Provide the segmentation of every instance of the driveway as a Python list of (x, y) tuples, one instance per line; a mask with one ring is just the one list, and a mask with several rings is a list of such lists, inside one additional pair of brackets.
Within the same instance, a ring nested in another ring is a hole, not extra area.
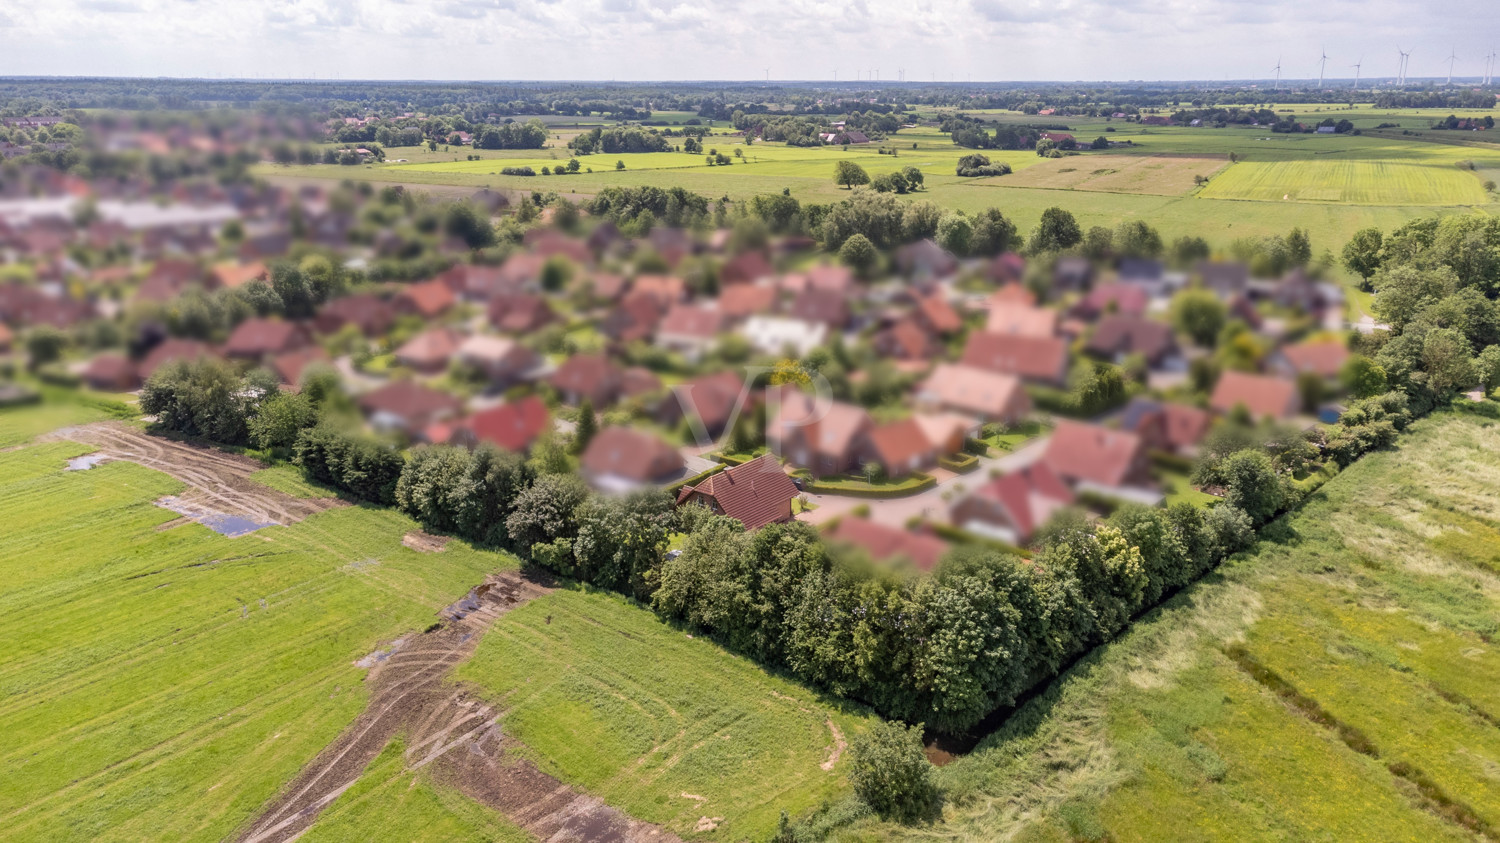
[(982, 457), (976, 469), (964, 474), (954, 475), (946, 471), (947, 479), (940, 479), (936, 486), (917, 494), (902, 498), (884, 499), (871, 499), (829, 494), (807, 494), (807, 500), (818, 508), (798, 514), (798, 520), (820, 525), (848, 514), (858, 506), (867, 505), (870, 511), (869, 519), (886, 525), (903, 527), (913, 517), (946, 522), (951, 502), (943, 499), (944, 493), (961, 487), (966, 491), (988, 482), (991, 472), (1005, 474), (1024, 468), (1039, 459), (1045, 450), (1050, 437), (1037, 437), (1015, 451), (998, 457)]

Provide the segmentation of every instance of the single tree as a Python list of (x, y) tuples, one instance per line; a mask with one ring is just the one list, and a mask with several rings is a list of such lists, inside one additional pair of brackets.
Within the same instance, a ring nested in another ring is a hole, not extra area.
[(856, 233), (845, 240), (839, 251), (839, 257), (841, 262), (852, 269), (862, 277), (868, 277), (879, 258), (877, 251), (869, 239), (862, 234)]
[(1053, 207), (1043, 211), (1039, 224), (1032, 235), (1028, 248), (1032, 253), (1066, 250), (1076, 245), (1082, 240), (1082, 232), (1074, 216), (1064, 209)]
[(835, 183), (849, 189), (856, 185), (865, 185), (870, 183), (870, 178), (867, 172), (857, 163), (847, 160), (841, 160), (836, 162), (834, 178)]
[(856, 795), (882, 817), (903, 821), (913, 821), (930, 812), (936, 800), (936, 789), (932, 780), (932, 767), (924, 753), (921, 725), (909, 727), (897, 722), (879, 722), (863, 735), (856, 736), (851, 743), (851, 760), (849, 778)]

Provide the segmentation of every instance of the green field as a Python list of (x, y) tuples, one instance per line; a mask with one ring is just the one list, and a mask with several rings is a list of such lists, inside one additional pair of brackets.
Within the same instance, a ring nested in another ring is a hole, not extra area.
[(1231, 166), (1211, 181), (1199, 195), (1211, 199), (1248, 199), (1264, 201), (1325, 202), (1362, 205), (1419, 205), (1484, 204), (1487, 199), (1482, 183), (1473, 173), (1445, 163), (1417, 164), (1397, 161), (1338, 160), (1243, 162)]
[(795, 683), (771, 675), (752, 662), (662, 622), (645, 609), (615, 595), (565, 590), (536, 600), (502, 617), (487, 634), (475, 656), (457, 672), (457, 678), (479, 684), (505, 711), (501, 725), (531, 748), (542, 769), (637, 817), (690, 837), (700, 817), (720, 818), (713, 839), (762, 840), (770, 836), (783, 809), (795, 816), (847, 791), (847, 760), (823, 767), (835, 755), (835, 732), (845, 739), (862, 730), (867, 716), (828, 704)]
[[(1119, 640), (1086, 658), (972, 753), (942, 770), (952, 798), (941, 836), (961, 840), (1474, 840), (1470, 827), (1500, 828), (1500, 656), (1492, 643), (1500, 625), (1500, 426), (1485, 417), (1449, 412), (1417, 423), (1397, 451), (1371, 454), (1322, 487), (1304, 509), (1270, 531), (1271, 538), (1147, 616)], [(887, 838), (905, 839), (906, 830), (886, 830)]]
[[(992, 160), (1008, 162), (1017, 172), (1007, 177), (962, 180), (953, 174), (958, 158), (968, 153), (931, 125), (901, 131), (884, 143), (900, 156), (879, 155), (875, 146), (797, 148), (771, 143), (742, 144), (741, 139), (722, 134), (705, 138), (704, 148), (745, 156), (726, 166), (708, 166), (700, 156), (671, 153), (584, 156), (579, 163), (595, 172), (566, 176), (509, 177), (497, 175), (502, 166), (555, 166), (568, 160), (567, 139), (579, 130), (562, 121), (548, 149), (505, 151), (390, 149), (387, 163), (360, 167), (259, 165), (257, 173), (278, 179), (359, 179), (438, 188), (536, 190), (587, 196), (611, 185), (682, 187), (712, 198), (742, 199), (789, 189), (800, 201), (833, 203), (847, 194), (831, 180), (835, 160), (854, 159), (873, 175), (913, 165), (925, 172), (927, 189), (910, 197), (969, 212), (997, 206), (1028, 232), (1049, 206), (1071, 211), (1082, 225), (1112, 227), (1127, 219), (1146, 219), (1169, 240), (1184, 235), (1202, 236), (1221, 249), (1239, 237), (1283, 234), (1295, 225), (1310, 232), (1316, 249), (1338, 250), (1357, 229), (1373, 226), (1389, 229), (1417, 217), (1482, 209), (1500, 212), (1500, 195), (1484, 193), (1481, 183), (1500, 174), (1500, 145), (1472, 133), (1431, 131), (1426, 127), (1445, 114), (1321, 106), (1289, 106), (1300, 120), (1350, 119), (1364, 135), (1271, 134), (1265, 127), (1196, 128), (1156, 127), (1103, 119), (1057, 118), (1084, 144), (1100, 136), (1134, 145), (1046, 161), (1027, 151), (985, 151)], [(1052, 119), (995, 111), (985, 116), (1010, 122), (1035, 123)], [(1192, 181), (1199, 173), (1211, 179), (1202, 189)], [(1383, 122), (1409, 127), (1374, 131)], [(1459, 170), (1459, 162), (1473, 162), (1474, 170)], [(624, 160), (627, 169), (615, 171), (615, 160)], [(1240, 162), (1223, 167), (1230, 153)]]

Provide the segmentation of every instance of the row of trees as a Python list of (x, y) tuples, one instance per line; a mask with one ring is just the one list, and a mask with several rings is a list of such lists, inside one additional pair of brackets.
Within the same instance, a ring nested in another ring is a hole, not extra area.
[(654, 131), (632, 126), (619, 126), (606, 129), (598, 127), (579, 135), (569, 142), (568, 146), (580, 154), (585, 155), (600, 152), (608, 154), (631, 153), (662, 152), (670, 151), (673, 147), (666, 138)]

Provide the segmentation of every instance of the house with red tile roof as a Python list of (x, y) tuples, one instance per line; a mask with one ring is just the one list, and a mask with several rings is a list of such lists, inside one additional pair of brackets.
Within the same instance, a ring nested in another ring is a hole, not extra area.
[(333, 334), (352, 324), (365, 337), (374, 337), (387, 333), (394, 324), (397, 314), (392, 306), (377, 295), (365, 293), (332, 299), (319, 308), (314, 319), (316, 330), (322, 334)]
[(448, 285), (437, 279), (408, 285), (392, 299), (392, 303), (398, 314), (419, 316), (425, 319), (435, 319), (447, 312), (457, 302), (454, 290)]
[(435, 327), (418, 333), (398, 348), (393, 354), (398, 364), (417, 371), (430, 374), (445, 370), (456, 354), (463, 340), (462, 335), (447, 327)]
[(539, 295), (529, 293), (500, 294), (491, 299), (487, 311), (489, 321), (494, 328), (502, 333), (527, 334), (535, 332), (557, 320), (557, 316), (546, 299)]
[(244, 263), (229, 261), (215, 264), (210, 273), (210, 285), (219, 288), (235, 289), (253, 281), (269, 281), (269, 270), (265, 263), (258, 261)]
[(519, 382), (528, 373), (540, 366), (542, 361), (537, 352), (513, 338), (478, 335), (473, 335), (466, 338), (458, 347), (456, 357), (460, 362), (481, 372), (488, 378), (492, 386), (503, 388)]
[(666, 307), (658, 297), (648, 292), (640, 293), (633, 290), (622, 302), (600, 322), (600, 331), (617, 342), (626, 343), (649, 340), (656, 332)]
[(676, 479), (683, 471), (685, 460), (678, 450), (654, 435), (624, 427), (606, 427), (596, 433), (580, 457), (580, 469), (589, 484), (603, 491), (621, 492)]
[(284, 388), (295, 390), (299, 388), (304, 374), (309, 366), (320, 364), (329, 364), (330, 360), (326, 351), (321, 346), (314, 345), (275, 356), (270, 360), (270, 367), (278, 376)]
[(1132, 355), (1141, 355), (1151, 369), (1180, 368), (1183, 361), (1172, 329), (1164, 323), (1133, 315), (1113, 314), (1101, 318), (1085, 343), (1084, 350), (1090, 355), (1119, 364)]
[(1212, 419), (1210, 413), (1197, 407), (1175, 403), (1166, 403), (1138, 397), (1130, 401), (1121, 413), (1121, 429), (1139, 434), (1146, 442), (1148, 449), (1190, 457), (1196, 455), (1197, 447), (1208, 432)]
[(854, 516), (845, 516), (825, 534), (829, 541), (859, 548), (875, 559), (881, 561), (907, 560), (923, 571), (932, 571), (949, 549), (949, 545), (933, 535), (913, 532), (897, 527), (877, 523), (868, 519)]
[(963, 327), (962, 318), (949, 302), (938, 295), (919, 296), (912, 313), (913, 317), (924, 329), (937, 336), (947, 336), (959, 332)]
[(962, 356), (963, 364), (994, 372), (1016, 375), (1026, 381), (1061, 386), (1067, 380), (1069, 364), (1069, 351), (1067, 342), (1060, 338), (974, 332), (969, 337)]
[(864, 408), (789, 389), (782, 389), (770, 394), (773, 398), (768, 415), (767, 442), (771, 450), (799, 466), (809, 468), (817, 477), (852, 472), (859, 467), (867, 435), (874, 425)]
[(165, 303), (181, 295), (189, 289), (196, 286), (211, 289), (212, 282), (201, 266), (196, 261), (173, 259), (165, 259), (156, 262), (135, 293), (137, 299)]
[(978, 423), (1002, 422), (1010, 425), (1020, 420), (1031, 412), (1032, 404), (1018, 376), (962, 364), (942, 363), (914, 390), (915, 403), (921, 407), (946, 410), (974, 417)]
[(745, 411), (754, 403), (752, 397), (746, 394), (744, 380), (738, 372), (726, 371), (700, 377), (678, 384), (671, 389), (672, 396), (663, 402), (658, 412), (658, 420), (669, 426), (675, 426), (684, 418), (694, 419), (703, 426), (703, 432), (712, 437), (717, 437), (724, 432), (735, 417), (736, 410)]
[(719, 274), (719, 283), (722, 290), (737, 285), (755, 283), (774, 276), (774, 269), (765, 254), (757, 250), (751, 250), (740, 254), (726, 262), (721, 268)]
[(186, 360), (191, 361), (216, 356), (212, 348), (200, 341), (169, 338), (157, 345), (143, 358), (138, 367), (139, 376), (143, 380), (147, 379), (159, 368), (169, 362), (176, 360)]
[(950, 512), (950, 522), (969, 532), (993, 538), (1014, 546), (1023, 546), (1031, 540), (1037, 529), (1046, 523), (1058, 511), (1073, 504), (1076, 498), (1068, 485), (1042, 460), (1019, 470), (996, 478), (978, 488), (954, 504)]
[(847, 295), (818, 289), (808, 289), (796, 295), (786, 309), (786, 315), (797, 320), (827, 325), (830, 330), (841, 330), (848, 324), (850, 316), (849, 300)]
[(137, 365), (121, 354), (105, 352), (91, 359), (80, 374), (84, 382), (92, 389), (108, 392), (128, 392), (139, 388), (140, 382)]
[(1145, 441), (1136, 434), (1099, 425), (1059, 419), (1040, 460), (1051, 470), (1079, 491), (1087, 490), (1113, 496), (1153, 503), (1160, 501), (1161, 494), (1154, 492)]
[(225, 356), (250, 359), (280, 354), (296, 350), (312, 344), (312, 339), (306, 327), (299, 323), (276, 318), (250, 318), (239, 324), (229, 336), (224, 348)]
[(639, 275), (631, 281), (630, 296), (647, 296), (654, 300), (662, 310), (686, 300), (687, 290), (685, 281), (681, 277), (653, 274)]
[(473, 448), (485, 441), (506, 450), (518, 453), (526, 453), (535, 441), (551, 426), (551, 419), (545, 403), (535, 395), (530, 395), (513, 402), (508, 402), (448, 423), (447, 436), (432, 440)]
[(800, 492), (773, 455), (766, 454), (741, 465), (731, 467), (702, 481), (695, 486), (685, 486), (678, 492), (677, 503), (678, 507), (695, 504), (706, 506), (715, 513), (738, 519), (747, 530), (754, 530), (771, 523), (787, 522), (793, 519), (792, 504)]
[(1243, 406), (1255, 420), (1265, 419), (1286, 420), (1296, 415), (1302, 405), (1295, 381), (1290, 379), (1239, 372), (1230, 370), (1221, 375), (1210, 398), (1210, 406), (1216, 413), (1227, 414), (1234, 411), (1236, 407)]
[(1117, 313), (1129, 315), (1140, 316), (1146, 312), (1149, 302), (1149, 295), (1146, 289), (1138, 285), (1113, 282), (1098, 285), (1073, 307), (1070, 312), (1072, 317), (1088, 320), (1095, 320), (1105, 315)]
[(904, 361), (929, 361), (938, 355), (942, 349), (941, 344), (912, 317), (904, 317), (883, 328), (872, 337), (872, 345), (880, 355)]
[(365, 413), (372, 427), (381, 430), (394, 430), (415, 436), (434, 422), (460, 415), (463, 405), (459, 398), (408, 379), (393, 382), (360, 396), (357, 403)]
[(1293, 379), (1304, 373), (1315, 375), (1327, 381), (1336, 381), (1351, 355), (1346, 343), (1336, 339), (1310, 341), (1284, 346), (1270, 356), (1268, 366), (1277, 375)]
[(549, 377), (548, 382), (560, 395), (564, 403), (573, 406), (579, 406), (584, 399), (588, 399), (596, 410), (614, 403), (621, 395), (623, 375), (618, 366), (602, 354), (578, 354), (569, 358)]
[(870, 428), (865, 439), (865, 463), (876, 461), (889, 477), (902, 478), (935, 464), (938, 454), (936, 446), (929, 438), (922, 425), (912, 417), (903, 420), (876, 425)]
[(726, 322), (723, 315), (717, 308), (704, 304), (676, 304), (671, 307), (660, 321), (654, 339), (654, 345), (671, 350), (683, 352), (690, 362), (695, 361), (717, 344)]
[(718, 299), (719, 309), (727, 319), (733, 320), (742, 319), (757, 314), (771, 313), (777, 304), (778, 292), (777, 287), (764, 283), (746, 283), (722, 288)]
[[(1037, 307), (1029, 302), (1030, 293), (1025, 293), (1029, 300), (1022, 301), (1013, 295), (1007, 295), (1003, 289), (989, 298), (985, 330), (990, 333), (1038, 337), (1053, 337), (1057, 335), (1059, 312), (1053, 309)], [(1025, 291), (1019, 285), (1010, 289)]]

